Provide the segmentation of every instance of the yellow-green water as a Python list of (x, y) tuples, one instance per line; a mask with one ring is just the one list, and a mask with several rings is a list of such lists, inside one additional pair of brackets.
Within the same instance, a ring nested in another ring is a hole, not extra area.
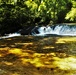
[(41, 37), (37, 36), (39, 37), (34, 36), (36, 37), (30, 36), (19, 36), (21, 37), (16, 37), (5, 39), (1, 39), (0, 42), (0, 65), (1, 63), (0, 67), (1, 75), (76, 75), (76, 37), (43, 37), (43, 36)]

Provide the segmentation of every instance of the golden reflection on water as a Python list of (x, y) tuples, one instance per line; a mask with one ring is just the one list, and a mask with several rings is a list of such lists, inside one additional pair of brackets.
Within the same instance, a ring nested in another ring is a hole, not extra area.
[(56, 43), (62, 43), (71, 42), (75, 41), (74, 42), (76, 41), (76, 37), (63, 37), (65, 38), (61, 38), (57, 39)]
[[(25, 51), (26, 52), (22, 52), (22, 49), (14, 48), (15, 49), (10, 49), (8, 52), (9, 55), (11, 53), (17, 55), (22, 58), (19, 58), (20, 61), (21, 59), (22, 64), (28, 65), (26, 64), (29, 63), (35, 66), (36, 67), (41, 67), (54, 68), (58, 67), (59, 68), (63, 70), (72, 70), (70, 69), (75, 70), (76, 70), (76, 58), (72, 56), (66, 57), (66, 54), (64, 54), (64, 58), (57, 57), (59, 56), (57, 54), (53, 52), (54, 53), (46, 53), (48, 54), (42, 53), (37, 53), (33, 52), (31, 55), (30, 53)], [(6, 62), (5, 63), (5, 64), (10, 65), (12, 65), (12, 63)]]
[[(52, 70), (53, 68), (54, 70), (54, 72), (58, 73), (57, 70), (58, 69), (64, 71), (69, 71), (69, 73), (67, 74), (66, 72), (65, 75), (73, 75), (72, 74), (72, 72), (76, 72), (76, 56), (70, 55), (69, 55), (65, 52), (61, 52), (51, 51), (53, 49), (61, 48), (59, 49), (62, 50), (61, 43), (64, 44), (68, 43), (66, 42), (71, 42), (71, 41), (75, 42), (76, 40), (76, 38), (75, 37), (71, 37), (70, 40), (67, 36), (67, 38), (63, 37), (65, 38), (58, 38), (54, 40), (53, 41), (49, 38), (50, 41), (49, 42), (47, 38), (46, 38), (41, 41), (41, 40), (37, 42), (33, 43), (34, 42), (24, 42), (26, 40), (23, 40), (23, 42), (19, 42), (13, 43), (16, 45), (14, 48), (10, 47), (8, 47), (0, 48), (0, 57), (4, 57), (9, 59), (9, 58), (9, 57), (5, 57), (9, 55), (10, 55), (10, 57), (11, 57), (11, 54), (12, 54), (16, 57), (18, 57), (17, 60), (20, 61), (21, 64), (27, 66), (29, 66), (29, 64), (33, 65), (34, 67), (39, 68), (39, 67), (42, 68), (47, 68)], [(4, 61), (3, 62), (3, 63), (9, 66), (12, 65), (14, 65), (13, 62), (7, 61), (8, 60)], [(40, 50), (41, 50), (41, 49), (45, 51), (45, 50), (49, 50), (50, 52), (44, 53), (46, 52), (41, 52), (39, 53), (36, 51)], [(16, 47), (18, 45), (22, 47), (20, 49), (20, 47), (18, 48)], [(2, 47), (4, 46), (2, 45), (1, 45)], [(36, 73), (36, 74), (40, 75), (37, 73)], [(63, 48), (66, 49), (68, 48)], [(13, 74), (16, 75), (18, 74)], [(54, 41), (54, 43), (52, 42)], [(11, 58), (10, 58), (10, 59), (13, 59)]]
[(53, 49), (55, 47), (51, 46), (44, 46), (43, 49), (51, 49), (49, 48)]

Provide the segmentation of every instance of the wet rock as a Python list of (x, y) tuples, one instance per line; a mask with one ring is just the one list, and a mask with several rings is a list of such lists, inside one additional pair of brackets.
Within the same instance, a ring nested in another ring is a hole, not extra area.
[(22, 35), (27, 35), (31, 34), (31, 30), (35, 27), (33, 26), (29, 26), (31, 27), (26, 27), (20, 30), (19, 33)]

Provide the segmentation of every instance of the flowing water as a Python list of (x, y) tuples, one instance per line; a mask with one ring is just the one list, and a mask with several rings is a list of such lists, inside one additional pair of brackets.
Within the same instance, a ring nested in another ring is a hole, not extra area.
[[(30, 32), (32, 36), (76, 36), (76, 25), (62, 24), (56, 24), (58, 25), (46, 26), (38, 26), (37, 28), (37, 26), (33, 28), (32, 28)], [(9, 34), (8, 34), (4, 36), (0, 37), (0, 39), (13, 37), (17, 36), (21, 36), (21, 33), (11, 33)], [(25, 31), (27, 34), (28, 32), (29, 31), (26, 32), (27, 28)]]
[(17, 36), (19, 37), (8, 38), (0, 40), (0, 65), (1, 63), (0, 68), (0, 75), (76, 75), (76, 37), (58, 37), (42, 36)]
[(22, 36), (21, 35), (20, 33), (11, 33), (4, 36), (1, 36), (0, 39), (9, 38), (18, 36)]
[(33, 30), (32, 34), (36, 36), (40, 36), (44, 35), (45, 36), (49, 34), (51, 35), (54, 34), (60, 36), (76, 36), (76, 25), (72, 25), (60, 24), (62, 25), (58, 25), (54, 26), (56, 25), (52, 26), (45, 26), (47, 27), (44, 26), (40, 27), (37, 29), (39, 33), (38, 34), (34, 31), (36, 30)]
[[(1, 40), (0, 41), (0, 72), (1, 75), (26, 75), (24, 74), (29, 75), (76, 75), (76, 26), (74, 25), (65, 25), (66, 24), (62, 25), (50, 26), (44, 27), (46, 26), (36, 27), (30, 31), (32, 35), (33, 36), (23, 36), (19, 33), (16, 33), (8, 34), (4, 36), (0, 37)], [(51, 37), (52, 35), (56, 35), (52, 37)], [(63, 37), (58, 37), (58, 36), (62, 36)], [(49, 35), (51, 36), (46, 36)], [(73, 36), (75, 37), (70, 37)], [(65, 36), (67, 37), (64, 37)], [(7, 39), (4, 39), (5, 38)]]

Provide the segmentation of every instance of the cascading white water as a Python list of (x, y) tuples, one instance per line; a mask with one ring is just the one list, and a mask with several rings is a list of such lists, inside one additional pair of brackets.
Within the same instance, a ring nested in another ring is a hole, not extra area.
[[(65, 25), (60, 24), (62, 25), (58, 25), (54, 26), (56, 25), (50, 26), (43, 26), (39, 27), (37, 26), (35, 27), (30, 31), (33, 36), (45, 36), (55, 34), (53, 35), (64, 36), (76, 36), (76, 25), (69, 25), (63, 24)], [(19, 33), (14, 33), (10, 34), (0, 37), (0, 39), (4, 38), (8, 38), (17, 36), (21, 36), (22, 35), (18, 32)]]
[(63, 35), (72, 36), (76, 36), (76, 26), (71, 27), (69, 26), (63, 26), (61, 30), (60, 29), (60, 34), (58, 35)]
[(43, 26), (38, 28), (39, 34), (34, 34), (38, 36), (41, 35), (41, 36), (44, 35), (44, 36), (48, 34), (53, 34), (65, 36), (76, 36), (76, 26), (71, 26), (73, 25), (69, 26), (71, 25), (58, 25), (54, 27), (54, 28), (50, 26), (45, 26), (47, 27)]
[(22, 36), (21, 35), (20, 33), (13, 33), (9, 34), (5, 36), (0, 37), (0, 39), (7, 38), (18, 36)]
[[(46, 33), (51, 34), (59, 34), (62, 27), (63, 26), (59, 26), (59, 25), (54, 28), (54, 29), (51, 27), (50, 26), (46, 27)], [(47, 33), (47, 31), (48, 31), (48, 32)]]
[(58, 26), (60, 25), (56, 26), (54, 30), (52, 30), (52, 34), (58, 34), (59, 36), (60, 32), (60, 31), (63, 26)]
[(60, 29), (61, 31), (62, 26), (58, 26), (60, 25), (56, 26), (53, 30), (53, 28), (49, 26), (45, 27), (46, 26), (41, 27), (38, 29), (39, 33), (38, 35), (42, 35), (51, 34), (59, 34)]
[(52, 32), (51, 26), (50, 28), (49, 26), (47, 27), (43, 26), (38, 29), (38, 30), (40, 34), (48, 34)]

